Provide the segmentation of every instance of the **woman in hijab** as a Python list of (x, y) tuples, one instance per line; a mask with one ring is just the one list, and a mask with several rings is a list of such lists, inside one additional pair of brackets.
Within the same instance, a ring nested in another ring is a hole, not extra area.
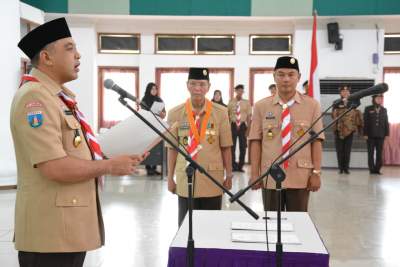
[[(151, 82), (147, 84), (144, 97), (142, 98), (141, 103), (145, 103), (145, 105), (141, 104), (141, 107), (146, 110), (151, 110), (152, 106), (153, 106), (154, 102), (158, 102), (163, 103), (162, 99), (158, 96), (158, 89), (156, 84), (152, 82)], [(163, 110), (158, 113), (157, 115), (164, 119), (166, 115), (166, 112), (164, 108)]]
[(213, 96), (212, 100), (211, 101), (221, 105), (225, 107), (227, 107), (227, 105), (223, 103), (222, 94), (223, 93), (219, 90), (215, 90)]
[[(151, 110), (154, 103), (157, 102), (163, 103), (162, 99), (158, 96), (158, 89), (156, 84), (152, 82), (149, 82), (146, 87), (145, 94), (141, 101), (141, 107), (145, 110)], [(157, 165), (146, 165), (147, 175), (151, 176), (152, 175), (160, 175), (160, 174), (156, 169)], [(163, 120), (166, 116), (166, 113), (165, 108), (159, 112), (155, 114), (162, 118)]]

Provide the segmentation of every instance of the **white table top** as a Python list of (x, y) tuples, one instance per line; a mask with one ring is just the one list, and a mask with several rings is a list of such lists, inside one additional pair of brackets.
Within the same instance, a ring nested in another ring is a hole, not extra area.
[[(239, 243), (231, 241), (231, 224), (233, 221), (238, 222), (263, 222), (262, 217), (265, 215), (260, 213), (260, 219), (256, 221), (244, 211), (204, 210), (195, 210), (193, 213), (193, 238), (195, 241), (195, 248), (202, 248), (229, 249), (266, 251), (268, 246), (264, 243)], [(301, 252), (308, 253), (329, 254), (323, 243), (308, 213), (304, 212), (283, 212), (282, 217), (293, 224), (295, 232), (302, 245), (283, 245), (284, 252)], [(182, 224), (171, 244), (171, 247), (186, 247), (187, 243), (188, 229), (188, 218), (187, 214)], [(275, 244), (269, 244), (269, 251), (275, 251)], [(268, 212), (268, 217), (276, 217), (276, 212)]]

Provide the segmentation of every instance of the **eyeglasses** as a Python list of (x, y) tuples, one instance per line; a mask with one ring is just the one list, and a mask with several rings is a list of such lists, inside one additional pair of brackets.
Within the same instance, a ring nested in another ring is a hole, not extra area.
[(193, 81), (189, 81), (189, 83), (188, 83), (190, 87), (194, 87), (198, 86), (202, 88), (205, 88), (209, 86), (209, 83), (205, 81), (198, 81), (200, 82)]

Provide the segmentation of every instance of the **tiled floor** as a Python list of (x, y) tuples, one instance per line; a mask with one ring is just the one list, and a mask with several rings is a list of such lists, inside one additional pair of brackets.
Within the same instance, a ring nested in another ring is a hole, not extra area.
[[(323, 176), (323, 186), (320, 192), (312, 194), (310, 202), (310, 213), (331, 255), (331, 267), (390, 267), (400, 266), (400, 168), (388, 167), (383, 170), (384, 176), (370, 176), (366, 170), (353, 170), (350, 175), (339, 175), (335, 170), (325, 170)], [(167, 183), (156, 177), (139, 176), (135, 177), (109, 178), (102, 196), (102, 201), (106, 230), (106, 246), (99, 250), (89, 253), (85, 262), (85, 267), (141, 267), (166, 266), (169, 245), (177, 229), (177, 198), (167, 191)], [(17, 256), (12, 244), (13, 230), (13, 218), (15, 195), (15, 190), (0, 191), (0, 267), (18, 267)], [(257, 211), (262, 211), (261, 195), (259, 191), (246, 194), (243, 201)], [(237, 174), (234, 184), (234, 193), (247, 183), (247, 174)], [(223, 208), (236, 210), (240, 207), (224, 199)]]

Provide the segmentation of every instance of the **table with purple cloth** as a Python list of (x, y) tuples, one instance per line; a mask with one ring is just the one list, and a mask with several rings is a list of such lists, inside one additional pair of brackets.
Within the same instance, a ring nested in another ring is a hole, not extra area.
[[(266, 243), (244, 243), (232, 242), (231, 235), (232, 232), (231, 227), (232, 222), (261, 222), (264, 214), (260, 214), (260, 219), (256, 221), (244, 211), (221, 211), (195, 210), (193, 213), (193, 237), (195, 241), (195, 267), (256, 267), (275, 266), (275, 244), (270, 244), (268, 253)], [(329, 254), (314, 224), (308, 214), (304, 212), (283, 212), (282, 217), (288, 222), (292, 223), (294, 228), (294, 232), (302, 244), (283, 244), (283, 267), (329, 267)], [(170, 245), (169, 252), (168, 267), (186, 267), (186, 248), (188, 232), (188, 217), (186, 216), (184, 221)], [(268, 212), (268, 216), (272, 218), (276, 218), (276, 212)]]

